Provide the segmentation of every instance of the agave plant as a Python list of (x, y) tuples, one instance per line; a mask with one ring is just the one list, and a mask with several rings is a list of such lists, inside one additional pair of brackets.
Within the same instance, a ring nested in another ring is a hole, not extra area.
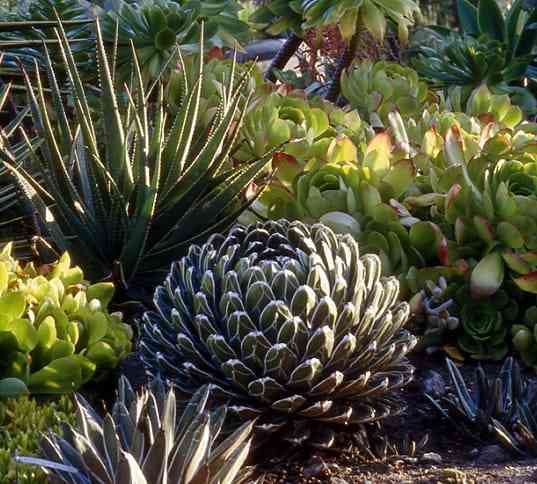
[[(481, 367), (478, 367), (475, 373), (475, 389), (472, 395), (468, 390), (466, 383), (460, 372), (451, 360), (447, 359), (448, 368), (455, 393), (455, 398), (449, 397), (440, 402), (426, 395), (442, 415), (468, 436), (481, 442), (495, 440), (514, 454), (523, 455), (537, 455), (537, 426), (534, 416), (537, 405), (537, 393), (534, 387), (524, 378), (516, 361), (511, 357), (506, 359), (496, 378), (489, 379)], [(447, 410), (442, 404), (447, 404)]]
[(46, 459), (18, 458), (19, 461), (37, 464), (48, 470), (58, 481), (73, 484), (129, 482), (135, 484), (159, 483), (163, 484), (224, 483), (228, 484), (241, 482), (245, 475), (241, 469), (247, 457), (251, 443), (250, 435), (253, 423), (246, 422), (222, 442), (217, 441), (226, 417), (226, 408), (222, 407), (214, 412), (208, 410), (209, 387), (200, 388), (185, 405), (182, 412), (178, 412), (174, 390), (167, 391), (161, 381), (155, 380), (137, 396), (127, 380), (123, 376), (119, 383), (118, 397), (111, 412), (102, 418), (81, 395), (76, 395), (77, 425), (67, 427), (63, 437), (53, 434), (45, 435), (40, 446)]
[(489, 379), (480, 365), (475, 371), (475, 385), (473, 395), (468, 390), (467, 385), (459, 369), (449, 358), (445, 359), (455, 394), (446, 398), (441, 402), (426, 394), (428, 398), (444, 417), (473, 438), (490, 438), (495, 432), (494, 428), (498, 423), (509, 428), (516, 419), (517, 406), (528, 398), (530, 390), (521, 375), (519, 366), (511, 356), (505, 360), (496, 378)]
[[(181, 106), (175, 115), (168, 117), (163, 110), (163, 85), (157, 86), (156, 105), (150, 108), (139, 65), (135, 60), (136, 74), (132, 88), (114, 88), (112, 63), (106, 53), (97, 23), (97, 54), (101, 68), (100, 117), (91, 115), (86, 93), (63, 29), (59, 28), (61, 44), (73, 90), (76, 126), (72, 129), (67, 122), (61, 96), (56, 87), (52, 91), (52, 98), (60, 116), (52, 118), (47, 108), (48, 102), (39, 75), (36, 87), (26, 80), (37, 130), (43, 141), (38, 150), (28, 145), (26, 153), (18, 154), (6, 144), (1, 148), (1, 155), (24, 186), (26, 193), (38, 212), (54, 243), (61, 250), (67, 249), (94, 281), (111, 275), (119, 287), (126, 288), (135, 280), (148, 282), (162, 279), (171, 261), (190, 244), (230, 225), (247, 204), (246, 189), (266, 165), (265, 159), (246, 166), (229, 167), (227, 159), (241, 126), (239, 87), (227, 89), (209, 135), (198, 138), (193, 137), (199, 116), (200, 82), (191, 85), (185, 82)], [(43, 178), (41, 183), (25, 170), (17, 168), (18, 161), (29, 155), (42, 168)], [(199, 78), (203, 76), (203, 63), (200, 63)], [(49, 63), (49, 73), (55, 72), (53, 66)]]
[(256, 427), (262, 436), (295, 425), (287, 438), (294, 443), (307, 442), (328, 447), (333, 441), (333, 430), (312, 423), (350, 425), (379, 420), (402, 411), (402, 407), (393, 391), (405, 385), (411, 378), (413, 369), (404, 356), (415, 345), (415, 338), (403, 328), (409, 313), (408, 304), (397, 301), (398, 283), (394, 277), (382, 278), (380, 260), (374, 255), (360, 256), (357, 243), (350, 235), (338, 236), (321, 224), (311, 226), (283, 220), (248, 226), (235, 226), (228, 235), (216, 234), (204, 246), (192, 246), (188, 255), (174, 264), (164, 284), (156, 289), (154, 300), (157, 309), (146, 313), (141, 324), (140, 352), (148, 372), (171, 380), (183, 393), (192, 394), (201, 384), (212, 383), (215, 395), (232, 401), (230, 410), (242, 418), (259, 417)]

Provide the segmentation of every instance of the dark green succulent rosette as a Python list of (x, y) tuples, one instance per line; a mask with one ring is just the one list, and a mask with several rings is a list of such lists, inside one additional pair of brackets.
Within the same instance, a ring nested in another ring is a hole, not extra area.
[(463, 333), (459, 336), (458, 341), (459, 347), (474, 359), (499, 361), (505, 357), (508, 351), (508, 347), (506, 342), (507, 328), (504, 324), (501, 312), (494, 307), (484, 302), (475, 301), (466, 304), (462, 307), (460, 317), (462, 324)]
[(281, 430), (289, 441), (295, 444), (306, 443), (326, 447), (334, 442), (333, 425), (346, 426), (378, 421), (402, 411), (396, 391), (411, 380), (413, 369), (405, 357), (417, 341), (404, 327), (409, 313), (408, 303), (398, 301), (399, 284), (395, 277), (382, 277), (380, 258), (372, 254), (360, 255), (357, 242), (349, 235), (337, 235), (323, 224), (309, 225), (281, 220), (247, 226), (237, 225), (226, 235), (217, 233), (203, 246), (192, 245), (189, 254), (174, 264), (163, 285), (157, 288), (154, 296), (155, 310), (146, 313), (141, 324), (140, 354), (149, 373), (166, 378), (185, 394), (192, 394), (203, 384), (211, 383), (215, 396), (230, 402), (229, 411), (240, 419), (257, 417), (256, 428), (262, 437)]

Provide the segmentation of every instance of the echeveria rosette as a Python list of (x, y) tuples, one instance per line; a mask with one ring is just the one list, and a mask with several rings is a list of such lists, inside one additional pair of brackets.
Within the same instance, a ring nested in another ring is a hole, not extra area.
[(429, 101), (430, 94), (427, 84), (419, 79), (418, 74), (412, 69), (392, 62), (380, 61), (375, 63), (369, 62), (355, 64), (347, 71), (342, 74), (341, 83), (342, 93), (353, 109), (357, 109), (361, 116), (367, 119), (373, 124), (383, 126), (388, 124), (388, 114), (393, 111), (398, 110), (402, 117), (415, 116), (421, 113)]
[(0, 349), (5, 356), (0, 366), (0, 382), (4, 393), (15, 394), (19, 393), (52, 394), (72, 392), (91, 379), (116, 366), (120, 359), (131, 350), (132, 329), (123, 322), (119, 313), (109, 313), (107, 308), (114, 295), (114, 286), (110, 283), (87, 284), (79, 267), (71, 267), (69, 255), (66, 253), (54, 264), (37, 268), (32, 264), (20, 265), (11, 257), (11, 245), (3, 249), (0, 260)]
[(312, 107), (299, 91), (286, 96), (276, 93), (271, 93), (267, 96), (262, 95), (255, 99), (245, 117), (242, 131), (242, 142), (234, 156), (240, 160), (245, 160), (264, 156), (274, 151), (283, 152), (294, 157), (304, 164), (309, 160), (311, 152), (316, 142), (321, 138), (333, 133), (327, 113), (319, 107)]
[(485, 301), (473, 301), (464, 305), (461, 310), (460, 316), (462, 333), (458, 336), (458, 345), (465, 352), (469, 354), (471, 358), (481, 360), (488, 360), (501, 361), (508, 353), (507, 337), (508, 329), (504, 323), (501, 312), (489, 304)]
[(401, 407), (393, 390), (404, 386), (411, 379), (412, 369), (404, 356), (415, 345), (415, 338), (403, 328), (409, 313), (408, 303), (398, 301), (398, 281), (393, 277), (381, 278), (381, 265), (377, 255), (360, 255), (357, 242), (350, 235), (338, 235), (320, 223), (312, 226), (282, 220), (247, 226), (235, 226), (227, 235), (216, 234), (203, 246), (192, 246), (187, 256), (175, 263), (163, 285), (156, 290), (154, 299), (156, 310), (145, 313), (141, 327), (140, 352), (148, 373), (161, 375), (187, 394), (191, 394), (203, 384), (211, 383), (216, 395), (230, 402), (229, 410), (242, 418), (258, 417), (256, 424), (259, 431), (271, 433), (289, 424), (295, 424), (294, 434), (288, 438), (297, 443), (318, 441), (329, 446), (334, 438), (321, 424), (351, 425), (379, 420), (399, 412)]
[[(321, 166), (316, 170), (307, 171), (301, 174), (295, 181), (295, 189), (297, 204), (302, 219), (312, 222), (320, 220), (326, 215), (332, 212), (342, 212), (351, 216), (358, 212), (358, 194), (360, 178), (360, 173), (358, 167), (351, 163), (329, 163)], [(357, 221), (355, 229), (350, 232), (354, 235), (358, 235), (360, 229)]]
[(148, 0), (139, 4), (131, 4), (124, 0), (120, 0), (116, 9), (110, 11), (101, 17), (100, 21), (104, 40), (113, 46), (116, 41), (116, 27), (117, 29), (117, 58), (118, 72), (124, 80), (128, 80), (132, 73), (133, 63), (131, 41), (136, 51), (145, 78), (154, 81), (176, 53), (176, 46), (181, 43), (192, 31), (196, 20), (192, 11), (188, 11), (172, 0)]

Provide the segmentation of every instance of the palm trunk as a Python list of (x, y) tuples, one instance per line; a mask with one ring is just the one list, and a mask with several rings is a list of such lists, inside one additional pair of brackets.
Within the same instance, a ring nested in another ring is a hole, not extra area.
[(336, 67), (333, 78), (331, 82), (325, 99), (332, 102), (337, 102), (340, 94), (340, 81), (342, 73), (349, 67), (354, 59), (358, 43), (359, 35), (357, 32), (351, 39)]
[(303, 39), (293, 33), (286, 41), (279, 51), (278, 53), (271, 63), (265, 75), (265, 79), (271, 82), (275, 82), (276, 78), (274, 73), (274, 69), (284, 69), (288, 62), (298, 49), (302, 43)]

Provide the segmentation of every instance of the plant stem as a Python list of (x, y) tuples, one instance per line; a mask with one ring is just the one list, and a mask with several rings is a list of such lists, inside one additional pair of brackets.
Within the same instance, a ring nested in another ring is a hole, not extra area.
[(359, 33), (355, 33), (350, 40), (349, 44), (345, 50), (336, 67), (333, 78), (331, 82), (325, 99), (335, 103), (339, 97), (340, 91), (340, 79), (342, 74), (351, 64), (354, 59), (358, 43)]
[(291, 58), (299, 48), (303, 40), (302, 38), (293, 33), (292, 33), (281, 48), (276, 56), (271, 63), (265, 75), (265, 79), (271, 82), (275, 82), (276, 78), (274, 73), (274, 69), (283, 69)]

